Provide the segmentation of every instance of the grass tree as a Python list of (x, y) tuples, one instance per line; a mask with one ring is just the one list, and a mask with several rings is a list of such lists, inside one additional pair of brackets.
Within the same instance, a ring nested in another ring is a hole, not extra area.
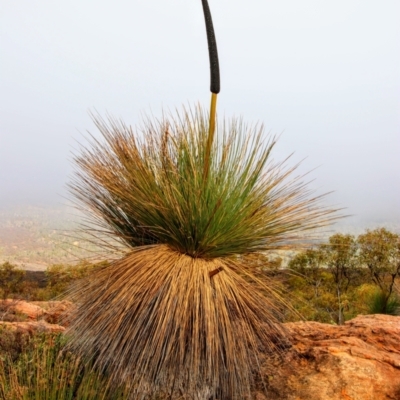
[(253, 373), (257, 368), (258, 353), (278, 348), (285, 333), (279, 323), (280, 305), (284, 300), (260, 274), (256, 256), (272, 249), (288, 248), (298, 243), (304, 232), (310, 232), (334, 219), (333, 211), (320, 206), (320, 197), (312, 197), (301, 178), (294, 176), (294, 169), (272, 161), (271, 152), (275, 144), (275, 138), (266, 139), (262, 127), (251, 127), (239, 119), (218, 122), (215, 118), (216, 99), (219, 88), (218, 62), (214, 36), (207, 2), (203, 0), (210, 49), (212, 98), (210, 113), (199, 106), (159, 120), (147, 119), (139, 130), (114, 119), (104, 120), (96, 115), (94, 120), (104, 140), (95, 140), (75, 158), (79, 170), (71, 186), (73, 194), (94, 223), (94, 234), (102, 238), (106, 235), (123, 245), (126, 253), (109, 265), (96, 269), (91, 276), (72, 290), (78, 304), (69, 331), (74, 348), (93, 358), (95, 366), (108, 374), (113, 384), (123, 383), (129, 386), (132, 398), (146, 398), (156, 393), (164, 393), (172, 398), (177, 392), (192, 398), (244, 399), (250, 394)]

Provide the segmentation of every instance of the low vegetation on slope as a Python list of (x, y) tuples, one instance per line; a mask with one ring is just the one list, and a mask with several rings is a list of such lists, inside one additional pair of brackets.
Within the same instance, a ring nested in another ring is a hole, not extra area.
[[(263, 261), (258, 261), (261, 272), (290, 298), (293, 313), (286, 311), (284, 315), (286, 321), (305, 320), (339, 324), (360, 314), (384, 313), (398, 315), (400, 311), (398, 287), (400, 266), (400, 256), (399, 235), (384, 229), (375, 229), (357, 237), (341, 234), (332, 235), (327, 242), (305, 250), (294, 255), (286, 268), (282, 268), (280, 258), (269, 259), (267, 255)], [(127, 387), (110, 388), (108, 379), (99, 372), (86, 367), (81, 358), (64, 348), (65, 338), (59, 334), (34, 334), (11, 329), (5, 324), (28, 320), (26, 315), (12, 311), (9, 300), (0, 304), (0, 398), (16, 400), (33, 399), (47, 400), (58, 399), (127, 399)], [(0, 293), (3, 299), (38, 301), (64, 297), (70, 284), (90, 275), (94, 269), (105, 267), (106, 262), (94, 264), (82, 262), (72, 266), (58, 264), (50, 267), (44, 272), (30, 273), (7, 262), (0, 265)]]

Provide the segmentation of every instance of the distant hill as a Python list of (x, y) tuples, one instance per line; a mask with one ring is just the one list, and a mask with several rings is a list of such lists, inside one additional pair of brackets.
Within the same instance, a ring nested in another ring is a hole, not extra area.
[(19, 206), (0, 209), (0, 262), (9, 261), (31, 270), (38, 270), (45, 269), (49, 264), (60, 263), (73, 263), (83, 258), (91, 259), (96, 253), (96, 248), (77, 238), (78, 223), (81, 218), (72, 207), (60, 207), (46, 208), (34, 206)]
[[(0, 208), (0, 262), (9, 261), (16, 264), (21, 265), (30, 270), (43, 270), (49, 265), (57, 263), (74, 263), (84, 258), (89, 260), (93, 259), (106, 258), (100, 256), (101, 250), (80, 237), (77, 232), (82, 215), (70, 205), (55, 207), (23, 206), (11, 206)], [(372, 229), (383, 226), (393, 232), (400, 233), (400, 223), (385, 221), (357, 221), (352, 217), (348, 217), (325, 229), (321, 234), (321, 239), (337, 232), (348, 233), (356, 235), (362, 233), (368, 228)], [(278, 252), (285, 266), (290, 252)]]

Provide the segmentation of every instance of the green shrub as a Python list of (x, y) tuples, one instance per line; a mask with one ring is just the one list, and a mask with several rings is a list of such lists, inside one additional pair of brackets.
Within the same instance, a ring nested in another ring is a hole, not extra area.
[[(57, 264), (48, 267), (45, 273), (45, 279), (44, 287), (39, 287), (38, 281), (33, 279), (26, 272), (7, 262), (0, 266), (0, 294), (3, 299), (8, 298), (12, 298), (21, 299), (29, 301), (48, 301), (61, 296), (65, 293), (73, 282), (86, 277), (96, 268), (107, 265), (106, 261), (95, 263), (90, 263), (86, 261), (82, 261), (75, 265)], [(40, 281), (40, 286), (43, 286), (43, 282)]]
[(108, 379), (102, 376), (87, 364), (83, 363), (81, 359), (64, 348), (65, 340), (62, 335), (52, 336), (39, 336), (34, 339), (29, 350), (21, 354), (17, 360), (13, 360), (10, 356), (0, 357), (0, 398), (4, 400), (102, 400), (120, 400), (128, 398), (128, 391), (123, 388), (111, 388), (108, 383)]
[(0, 267), (0, 290), (2, 298), (4, 299), (8, 298), (12, 295), (20, 295), (24, 290), (24, 281), (25, 271), (17, 268), (16, 266), (8, 262), (4, 262)]
[(39, 291), (37, 292), (41, 294), (42, 300), (48, 300), (53, 299), (62, 295), (66, 292), (72, 283), (80, 279), (87, 277), (94, 268), (106, 264), (106, 262), (93, 264), (84, 260), (75, 265), (56, 264), (49, 267), (46, 271), (47, 284), (45, 290)]
[[(337, 286), (329, 269), (321, 267), (309, 268), (301, 268), (302, 274), (294, 263), (290, 263), (291, 269), (285, 282), (287, 291), (292, 294), (291, 299), (292, 305), (305, 320), (327, 323), (339, 323), (337, 311), (339, 307), (338, 301), (338, 297), (336, 292)], [(360, 314), (366, 314), (371, 313), (368, 304), (371, 293), (377, 288), (370, 283), (370, 278), (368, 272), (365, 268), (356, 268), (352, 271), (353, 276), (348, 288), (341, 294), (341, 308), (344, 321), (348, 320)], [(294, 314), (288, 317), (287, 321), (294, 321), (300, 319)]]
[(377, 287), (370, 295), (367, 301), (368, 313), (373, 314), (400, 315), (400, 297), (397, 293), (393, 292), (389, 295), (384, 291)]

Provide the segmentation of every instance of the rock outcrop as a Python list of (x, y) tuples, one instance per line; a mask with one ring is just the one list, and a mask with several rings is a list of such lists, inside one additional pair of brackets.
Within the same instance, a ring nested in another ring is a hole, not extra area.
[[(400, 400), (400, 317), (395, 317), (383, 315), (359, 316), (347, 322), (342, 326), (336, 326), (312, 322), (299, 322), (286, 324), (291, 334), (292, 347), (286, 351), (278, 358), (265, 363), (264, 376), (268, 391), (268, 399), (303, 400)], [(260, 393), (257, 398), (263, 398)]]
[[(290, 335), (291, 346), (276, 357), (266, 359), (262, 368), (267, 395), (260, 392), (254, 393), (254, 399), (259, 400), (271, 399), (276, 400), (400, 400), (400, 317), (380, 315), (357, 316), (342, 326), (337, 326), (313, 322), (299, 322), (285, 324)], [(9, 329), (32, 334), (36, 332), (62, 332), (66, 328), (59, 323), (62, 316), (65, 325), (65, 317), (73, 308), (73, 304), (65, 301), (41, 302), (30, 302), (7, 300), (0, 303), (1, 313), (17, 314), (25, 320), (11, 322), (3, 318), (0, 325)]]
[(42, 320), (38, 321), (8, 322), (0, 321), (0, 328), (7, 329), (13, 332), (17, 332), (21, 335), (26, 334), (30, 336), (37, 333), (57, 333), (64, 332), (66, 328), (60, 325), (56, 324), (51, 324)]
[[(72, 303), (67, 301), (31, 302), (20, 300), (7, 299), (0, 301), (1, 318), (0, 323), (0, 328), (2, 327), (13, 331), (17, 331), (21, 333), (26, 333), (31, 335), (37, 332), (55, 333), (65, 331), (65, 326), (66, 316), (73, 307)], [(61, 326), (61, 318), (63, 318), (63, 323)]]

